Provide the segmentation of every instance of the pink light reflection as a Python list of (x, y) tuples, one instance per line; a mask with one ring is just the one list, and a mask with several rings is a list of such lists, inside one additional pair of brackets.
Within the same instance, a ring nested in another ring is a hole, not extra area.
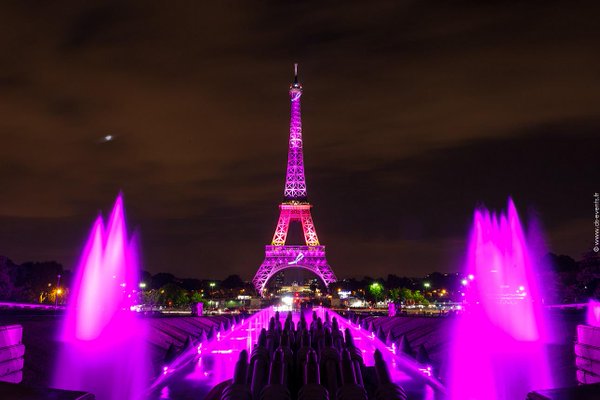
[(588, 325), (596, 327), (600, 327), (600, 302), (591, 298), (588, 304), (586, 317), (586, 321)]
[[(218, 340), (214, 339), (204, 344), (202, 350), (202, 363), (196, 363), (194, 371), (188, 375), (185, 379), (201, 381), (212, 387), (232, 377), (239, 354), (242, 350), (251, 351), (253, 345), (258, 341), (258, 337), (262, 328), (267, 328), (271, 317), (275, 315), (275, 311), (272, 307), (264, 309), (248, 318), (244, 324), (237, 325), (235, 331), (228, 331)], [(392, 347), (388, 347), (376, 337), (372, 337), (370, 332), (353, 325), (346, 319), (334, 312), (322, 307), (314, 308), (320, 318), (325, 319), (325, 313), (329, 312), (331, 318), (336, 317), (341, 330), (349, 328), (352, 332), (356, 346), (361, 350), (365, 364), (370, 367), (374, 365), (373, 353), (377, 348), (382, 354), (384, 359), (390, 368), (390, 377), (395, 381), (400, 383), (412, 380), (416, 380), (431, 387), (440, 392), (444, 392), (443, 386), (431, 376), (431, 372), (424, 366), (419, 365), (412, 359), (403, 355), (395, 355), (392, 351)], [(292, 312), (292, 318), (296, 327), (300, 319), (300, 312)], [(310, 322), (312, 311), (306, 311), (305, 318)], [(283, 321), (287, 314), (282, 312), (279, 318)]]

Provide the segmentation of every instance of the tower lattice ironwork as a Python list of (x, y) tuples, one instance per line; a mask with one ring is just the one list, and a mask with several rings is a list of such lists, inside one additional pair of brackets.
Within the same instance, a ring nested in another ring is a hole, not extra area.
[[(279, 205), (280, 214), (271, 245), (265, 246), (265, 258), (254, 278), (253, 283), (259, 294), (263, 295), (269, 279), (282, 270), (290, 268), (303, 268), (315, 273), (324, 283), (328, 287), (330, 283), (335, 282), (336, 278), (326, 259), (325, 246), (320, 244), (311, 214), (311, 205), (308, 201), (304, 165), (300, 99), (303, 92), (302, 86), (298, 80), (297, 64), (295, 64), (295, 76), (289, 90), (291, 105), (291, 111), (288, 154), (284, 192), (284, 201)], [(302, 226), (306, 245), (286, 245), (286, 240), (289, 228), (291, 222), (300, 222)]]

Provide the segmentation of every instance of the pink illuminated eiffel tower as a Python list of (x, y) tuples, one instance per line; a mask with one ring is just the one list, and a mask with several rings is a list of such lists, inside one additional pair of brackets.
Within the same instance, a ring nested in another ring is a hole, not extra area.
[[(288, 157), (286, 179), (284, 190), (284, 200), (280, 205), (280, 214), (274, 236), (270, 245), (265, 246), (265, 258), (253, 280), (253, 284), (260, 295), (264, 295), (266, 285), (269, 279), (282, 270), (290, 268), (303, 268), (315, 273), (324, 283), (328, 287), (330, 283), (335, 282), (336, 278), (327, 262), (325, 252), (325, 246), (320, 245), (310, 210), (312, 206), (308, 201), (304, 169), (300, 101), (302, 93), (302, 86), (298, 81), (297, 64), (295, 64), (295, 78), (289, 90), (291, 102), (291, 113)], [(301, 222), (306, 246), (285, 245), (289, 228), (290, 222)]]

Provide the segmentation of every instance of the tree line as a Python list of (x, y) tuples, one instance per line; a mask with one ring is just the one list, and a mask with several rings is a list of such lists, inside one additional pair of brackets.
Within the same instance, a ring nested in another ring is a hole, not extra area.
[[(460, 288), (460, 281), (464, 278), (460, 274), (435, 272), (423, 278), (400, 277), (392, 273), (385, 278), (365, 277), (361, 279), (349, 278), (334, 283), (330, 288), (331, 293), (335, 295), (340, 291), (349, 291), (354, 295), (374, 302), (384, 300), (400, 301), (409, 304), (425, 304), (432, 300), (450, 300)], [(6, 257), (0, 256), (0, 300), (39, 303), (63, 303), (67, 300), (72, 279), (72, 271), (66, 270), (56, 261), (15, 263)], [(542, 285), (544, 299), (547, 304), (572, 303), (586, 302), (590, 298), (600, 298), (600, 258), (597, 253), (588, 252), (578, 262), (568, 256), (549, 253), (538, 263), (538, 278)], [(250, 282), (245, 281), (238, 275), (231, 275), (222, 280), (216, 280), (189, 278), (178, 278), (172, 274), (164, 272), (153, 274), (143, 270), (140, 275), (140, 292), (145, 303), (180, 306), (209, 299), (232, 299), (241, 294), (252, 296), (256, 294)], [(447, 290), (448, 296), (443, 299), (439, 291), (443, 289)]]

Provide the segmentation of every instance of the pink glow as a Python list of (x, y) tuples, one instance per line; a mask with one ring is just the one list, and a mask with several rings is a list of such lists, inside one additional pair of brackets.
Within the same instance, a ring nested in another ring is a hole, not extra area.
[[(271, 317), (275, 315), (275, 308), (271, 307), (262, 310), (249, 318), (241, 324), (236, 325), (236, 329), (227, 331), (219, 340), (214, 339), (204, 344), (196, 362), (194, 371), (187, 375), (186, 379), (200, 382), (212, 387), (232, 377), (236, 363), (242, 350), (250, 352), (257, 341), (262, 328), (267, 328)], [(325, 320), (325, 313), (329, 312), (331, 318), (336, 317), (341, 331), (349, 328), (352, 332), (355, 345), (361, 350), (366, 366), (374, 366), (373, 352), (379, 350), (388, 365), (390, 376), (394, 382), (401, 384), (411, 381), (426, 385), (437, 392), (444, 393), (444, 388), (436, 379), (432, 378), (430, 369), (426, 366), (420, 365), (413, 359), (407, 356), (393, 354), (392, 349), (375, 337), (371, 337), (371, 333), (365, 330), (361, 330), (359, 325), (354, 325), (349, 321), (332, 311), (322, 307), (315, 308), (319, 317)], [(293, 312), (294, 325), (298, 324), (300, 317), (300, 312)], [(306, 311), (305, 318), (310, 322), (312, 311)], [(154, 387), (160, 387), (163, 378), (159, 378), (159, 382), (155, 383)], [(281, 318), (285, 318), (286, 314), (282, 313)]]
[(63, 345), (57, 361), (54, 385), (59, 388), (90, 391), (103, 400), (141, 397), (145, 385), (147, 361), (145, 357), (144, 345), (145, 327), (129, 310), (136, 296), (133, 290), (137, 288), (138, 268), (137, 251), (135, 241), (128, 238), (125, 220), (122, 195), (118, 195), (106, 228), (101, 216), (96, 219), (78, 265), (60, 339)]
[(496, 215), (482, 209), (475, 212), (468, 250), (465, 274), (475, 279), (468, 279), (465, 288), (465, 312), (456, 323), (451, 354), (450, 383), (450, 399), (505, 400), (524, 398), (530, 390), (552, 387), (544, 344), (547, 334), (542, 312), (539, 289), (535, 279), (535, 257), (529, 249), (514, 203), (509, 198), (507, 214)]
[(336, 277), (328, 263), (325, 254), (325, 246), (287, 246), (265, 246), (265, 259), (253, 279), (253, 283), (259, 294), (263, 294), (269, 279), (280, 271), (290, 268), (300, 268), (305, 269), (314, 273), (324, 282), (326, 286), (336, 281)]
[[(291, 111), (288, 153), (288, 159), (284, 192), (284, 202), (279, 206), (280, 214), (271, 245), (265, 247), (265, 258), (253, 280), (253, 284), (260, 295), (264, 295), (264, 290), (269, 279), (278, 272), (284, 269), (296, 267), (306, 269), (316, 274), (324, 283), (328, 287), (330, 283), (335, 282), (336, 278), (325, 257), (325, 247), (320, 244), (311, 214), (312, 205), (308, 202), (303, 158), (300, 101), (302, 93), (302, 86), (298, 81), (296, 64), (294, 81), (290, 87)], [(291, 222), (299, 222), (302, 226), (306, 246), (287, 246), (286, 241), (289, 228)]]
[(285, 203), (280, 205), (280, 215), (274, 236), (272, 241), (272, 245), (277, 246), (281, 246), (285, 245), (290, 222), (298, 221), (302, 224), (305, 241), (308, 246), (318, 246), (319, 242), (310, 211), (311, 205), (309, 204), (287, 204)]
[(600, 302), (596, 300), (592, 299), (589, 302), (587, 310), (587, 324), (591, 326), (598, 327), (600, 327)]
[(300, 100), (302, 93), (302, 86), (297, 81), (297, 74), (295, 83), (290, 86), (291, 113), (288, 158), (285, 188), (284, 193), (285, 200), (298, 200), (302, 201), (306, 200), (307, 194), (304, 169), (303, 154), (302, 127), (300, 105)]

